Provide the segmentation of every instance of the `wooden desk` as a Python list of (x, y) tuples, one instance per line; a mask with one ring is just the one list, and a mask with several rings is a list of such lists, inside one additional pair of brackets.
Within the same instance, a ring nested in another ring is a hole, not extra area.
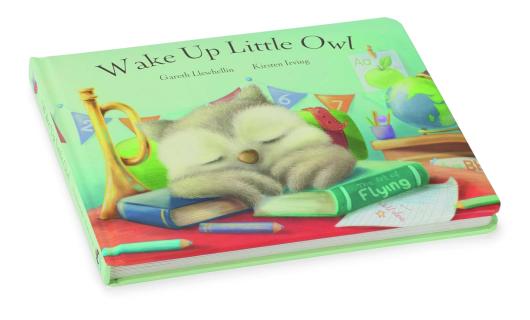
[(373, 149), (382, 151), (386, 160), (404, 160), (417, 161), (423, 163), (428, 163), (431, 159), (436, 158), (467, 157), (474, 157), (473, 153), (463, 135), (459, 133), (450, 133), (446, 134), (437, 134), (400, 138), (385, 140), (377, 140), (372, 142)]

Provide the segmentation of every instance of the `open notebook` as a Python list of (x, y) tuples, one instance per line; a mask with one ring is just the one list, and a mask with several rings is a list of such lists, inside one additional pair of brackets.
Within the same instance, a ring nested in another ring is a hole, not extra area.
[(114, 285), (303, 257), (487, 232), (495, 229), (500, 202), (447, 106), (401, 25), (390, 18), (362, 21), (88, 53), (31, 59), (30, 81), (73, 196), (104, 282)]

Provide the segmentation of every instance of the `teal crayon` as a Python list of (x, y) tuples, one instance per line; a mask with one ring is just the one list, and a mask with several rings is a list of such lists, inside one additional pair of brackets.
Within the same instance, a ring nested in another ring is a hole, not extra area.
[(113, 247), (103, 248), (101, 252), (103, 256), (114, 256), (119, 255), (125, 253), (136, 253), (149, 252), (164, 251), (179, 250), (190, 246), (192, 243), (191, 241), (184, 239), (173, 239), (169, 240), (149, 241), (143, 242), (127, 243), (118, 245)]
[(240, 222), (238, 223), (201, 223), (199, 226), (199, 231), (203, 233), (233, 233), (237, 234), (252, 233), (276, 233), (282, 230), (284, 228), (281, 224), (274, 222)]

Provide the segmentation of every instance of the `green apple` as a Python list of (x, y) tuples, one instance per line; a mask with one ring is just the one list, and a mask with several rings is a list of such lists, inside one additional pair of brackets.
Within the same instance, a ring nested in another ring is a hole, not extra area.
[(390, 87), (396, 83), (404, 78), (404, 75), (398, 70), (392, 67), (391, 68), (392, 61), (390, 56), (385, 56), (380, 59), (377, 67), (366, 72), (364, 76), (366, 83), (376, 88), (382, 89), (386, 89)]

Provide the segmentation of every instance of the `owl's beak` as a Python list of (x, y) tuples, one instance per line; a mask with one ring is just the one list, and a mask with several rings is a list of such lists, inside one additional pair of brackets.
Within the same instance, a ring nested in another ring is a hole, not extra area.
[(257, 151), (252, 149), (248, 150), (246, 150), (241, 152), (238, 156), (238, 160), (244, 163), (251, 164), (255, 164), (259, 159), (259, 155)]

